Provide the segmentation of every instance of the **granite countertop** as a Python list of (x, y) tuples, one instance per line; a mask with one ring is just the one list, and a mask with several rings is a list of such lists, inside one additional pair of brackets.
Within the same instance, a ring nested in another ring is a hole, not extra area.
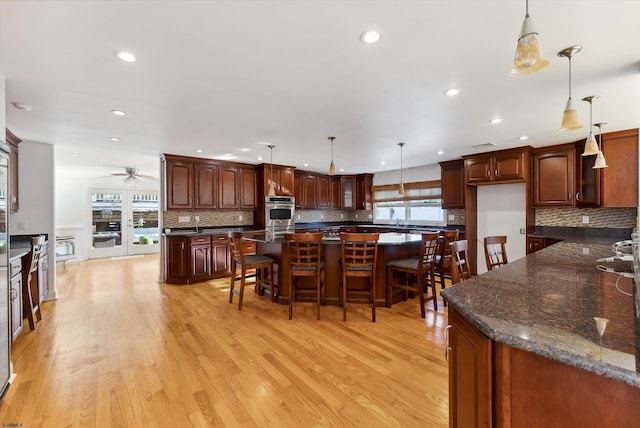
[[(378, 241), (379, 245), (400, 245), (411, 242), (420, 242), (423, 236), (419, 234), (389, 232), (387, 233), (380, 233)], [(273, 241), (267, 240), (265, 232), (256, 231), (250, 236), (244, 238), (266, 243), (284, 243), (284, 238), (277, 238)], [(325, 235), (323, 238), (323, 243), (330, 244), (340, 244), (340, 235)]]
[(31, 247), (21, 247), (17, 248), (11, 248), (9, 252), (9, 259), (10, 261), (21, 257), (29, 253), (31, 249), (29, 248)]
[(234, 228), (230, 227), (225, 227), (223, 228), (201, 228), (196, 231), (194, 228), (184, 229), (172, 229), (167, 233), (165, 228), (162, 234), (164, 236), (177, 236), (210, 235), (218, 235), (222, 234), (226, 235), (230, 232), (243, 231), (243, 228), (239, 227)]
[[(611, 238), (566, 237), (564, 241), (548, 247), (494, 270), (445, 289), (442, 294), (449, 304), (492, 340), (499, 342), (639, 387), (640, 375), (637, 370), (636, 355), (640, 356), (640, 320), (636, 315), (631, 278), (621, 278), (615, 273), (602, 272), (596, 269), (596, 259), (613, 256), (611, 245), (619, 239)], [(594, 317), (608, 319), (603, 339), (602, 361), (600, 361), (600, 340)], [(601, 263), (618, 271), (632, 271), (631, 262)]]

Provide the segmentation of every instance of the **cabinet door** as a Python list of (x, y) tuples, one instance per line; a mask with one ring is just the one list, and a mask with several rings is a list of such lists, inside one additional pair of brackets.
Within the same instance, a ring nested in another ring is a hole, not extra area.
[(496, 154), (493, 158), (492, 169), (493, 167), (493, 174), (492, 176), (494, 181), (512, 180), (525, 179), (525, 154), (521, 152), (522, 153), (516, 153)]
[(212, 272), (212, 268), (211, 263), (212, 259), (211, 254), (211, 249), (210, 236), (204, 237), (190, 238), (190, 282), (197, 282), (210, 279)]
[(279, 168), (279, 180), (277, 183), (276, 193), (279, 195), (294, 196), (294, 170), (289, 168)]
[(330, 192), (329, 196), (330, 198), (329, 202), (330, 208), (335, 209), (340, 209), (341, 205), (341, 181), (339, 177), (334, 176), (330, 178)]
[(356, 178), (356, 209), (361, 210), (372, 210), (371, 196), (372, 177), (369, 173), (364, 175), (358, 176)]
[(166, 237), (166, 271), (165, 280), (167, 283), (186, 284), (188, 280), (188, 260), (187, 237)]
[(527, 238), (527, 254), (530, 254), (544, 248), (545, 245), (544, 238)]
[(317, 196), (316, 205), (318, 209), (330, 209), (330, 176), (317, 176), (316, 179)]
[(194, 205), (196, 209), (214, 209), (218, 207), (218, 167), (210, 164), (201, 164), (197, 163), (194, 165), (195, 185), (195, 203)]
[(461, 159), (460, 161), (441, 163), (441, 179), (442, 207), (444, 209), (455, 209), (464, 208), (464, 163)]
[(193, 185), (194, 175), (193, 164), (181, 161), (173, 160), (167, 160), (165, 165), (166, 171), (166, 209), (189, 209), (193, 208)]
[(450, 427), (492, 427), (492, 377), (491, 366), (492, 360), (491, 341), (475, 328), (454, 310), (449, 307), (449, 322), (451, 326), (449, 340), (450, 349), (449, 356), (449, 397)]
[(257, 174), (256, 169), (240, 168), (239, 172), (240, 176), (240, 209), (256, 209), (258, 205), (257, 196), (257, 190), (258, 186), (257, 181)]
[(609, 166), (601, 170), (603, 191), (602, 196), (602, 206), (609, 207), (638, 207), (638, 187), (639, 181), (638, 172), (639, 168), (638, 159), (638, 128), (629, 130), (603, 134), (602, 144), (604, 156)]
[(355, 202), (356, 185), (355, 181), (355, 177), (341, 177), (342, 191), (342, 201), (341, 208), (347, 210), (354, 210), (356, 207)]
[(20, 272), (11, 278), (10, 285), (10, 304), (11, 334), (12, 340), (13, 342), (22, 330), (23, 326), (22, 284), (22, 273)]
[(302, 176), (302, 184), (303, 202), (302, 209), (317, 209), (316, 192), (316, 176), (307, 174)]
[(212, 268), (214, 274), (223, 274), (229, 272), (229, 250), (228, 245), (229, 239), (225, 236), (213, 236), (212, 239), (212, 258), (213, 270)]
[(568, 148), (555, 151), (538, 153), (534, 154), (534, 206), (573, 206), (574, 179), (574, 148)]
[(466, 183), (478, 183), (491, 181), (491, 157), (487, 156), (485, 157), (481, 157), (466, 159), (464, 164), (465, 178)]
[(297, 173), (294, 178), (294, 192), (295, 204), (295, 208), (300, 209), (304, 206), (304, 199), (302, 183), (302, 176)]
[(219, 190), (219, 200), (218, 207), (221, 209), (237, 209), (239, 205), (238, 190), (238, 169), (234, 167), (219, 167), (219, 179), (220, 183)]
[(596, 155), (582, 156), (585, 145), (585, 140), (580, 143), (576, 144), (575, 156), (576, 158), (576, 183), (575, 206), (600, 206), (601, 202), (601, 178), (600, 169), (594, 169)]

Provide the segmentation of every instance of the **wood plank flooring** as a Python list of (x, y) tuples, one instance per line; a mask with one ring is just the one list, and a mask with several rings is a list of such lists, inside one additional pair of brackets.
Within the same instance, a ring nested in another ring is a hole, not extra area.
[(24, 330), (13, 345), (12, 358), (17, 376), (0, 405), (0, 424), (19, 424), (24, 427), (443, 427), (448, 425), (448, 368), (444, 359), (443, 334), (446, 323), (446, 310), (428, 310), (426, 319), (420, 319), (417, 301), (404, 302), (377, 311), (377, 323), (370, 322), (370, 309), (364, 305), (350, 305), (347, 322), (341, 321), (341, 307), (323, 306), (320, 321), (315, 320), (315, 305), (308, 303), (294, 304), (294, 318), (289, 322), (285, 305), (274, 304), (251, 291), (247, 292), (242, 312), (228, 302), (228, 283), (226, 279), (181, 286), (157, 283), (158, 255), (118, 260), (103, 259), (71, 263), (57, 273), (58, 301), (43, 303), (43, 320), (34, 331)]

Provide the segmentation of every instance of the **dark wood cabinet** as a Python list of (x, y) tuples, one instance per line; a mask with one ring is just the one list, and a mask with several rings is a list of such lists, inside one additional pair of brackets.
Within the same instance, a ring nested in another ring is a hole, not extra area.
[(258, 205), (257, 192), (258, 187), (257, 180), (257, 171), (253, 168), (239, 168), (239, 181), (240, 209), (256, 209)]
[(575, 181), (576, 188), (575, 199), (575, 206), (581, 207), (596, 206), (601, 206), (601, 169), (594, 169), (596, 155), (582, 156), (586, 142), (586, 139), (575, 144), (575, 155), (576, 163), (575, 170), (576, 174)]
[(501, 151), (475, 156), (465, 156), (464, 160), (465, 180), (466, 184), (482, 184), (501, 183), (524, 182), (530, 170), (530, 153), (531, 147), (527, 146), (519, 148)]
[(336, 176), (331, 176), (330, 179), (329, 202), (329, 207), (332, 209), (340, 209), (341, 205), (341, 182), (340, 177)]
[(356, 210), (356, 180), (355, 176), (342, 176), (341, 179), (342, 196), (341, 203), (341, 208), (344, 210)]
[(302, 196), (301, 207), (303, 209), (316, 209), (317, 205), (316, 196), (316, 176), (311, 174), (305, 174), (301, 176), (301, 198)]
[(184, 210), (193, 208), (194, 178), (194, 170), (193, 163), (179, 160), (167, 159), (165, 162), (165, 204), (167, 210), (173, 209)]
[(16, 337), (20, 334), (23, 328), (23, 317), (22, 288), (22, 265), (21, 258), (20, 257), (10, 260), (10, 325), (12, 341), (15, 341)]
[(8, 199), (10, 212), (17, 212), (19, 209), (19, 149), (18, 145), (22, 141), (7, 129), (6, 132), (6, 140), (11, 149), (9, 155), (9, 178), (8, 187), (9, 195)]
[(261, 169), (261, 173), (263, 194), (267, 195), (269, 191), (269, 185), (273, 182), (275, 193), (279, 196), (295, 196), (294, 174), (295, 168), (286, 166), (276, 165), (271, 166), (270, 164), (263, 164), (258, 167)]
[(190, 255), (190, 282), (198, 282), (207, 280), (211, 277), (212, 271), (211, 257), (212, 253), (210, 236), (189, 237)]
[(362, 174), (357, 176), (356, 177), (356, 209), (361, 210), (372, 210), (372, 194), (373, 174)]
[(294, 196), (294, 169), (292, 168), (282, 167), (284, 168), (279, 168), (279, 176), (278, 189), (279, 195)]
[(331, 185), (330, 177), (323, 175), (318, 175), (316, 178), (316, 184), (317, 192), (316, 205), (317, 209), (330, 209), (331, 205), (330, 196), (331, 188), (330, 183)]
[(224, 166), (225, 167), (219, 166), (219, 193), (218, 208), (223, 209), (236, 209), (239, 207), (238, 186), (238, 168), (234, 167)]
[(575, 150), (573, 144), (569, 145), (557, 146), (551, 151), (544, 150), (535, 152), (533, 157), (534, 185), (533, 205), (538, 207), (555, 206), (573, 206), (574, 200), (573, 196), (575, 185), (574, 186)]
[(544, 238), (527, 238), (527, 254), (530, 254), (544, 248)]
[(601, 170), (602, 178), (602, 207), (638, 207), (638, 187), (639, 179), (638, 172), (639, 168), (638, 159), (638, 128), (628, 130), (603, 134), (602, 143), (603, 154), (609, 166)]
[(194, 208), (199, 209), (214, 209), (218, 208), (218, 167), (215, 165), (204, 163), (196, 163), (194, 166), (195, 201)]
[(450, 306), (448, 314), (448, 318), (450, 326), (448, 339), (449, 379), (449, 427), (492, 427), (492, 372), (491, 368), (492, 360), (492, 346), (491, 341), (454, 310)]
[(440, 162), (441, 170), (442, 209), (460, 209), (465, 207), (464, 194), (465, 187), (464, 178), (464, 160), (453, 160), (455, 161)]
[(230, 256), (229, 251), (229, 238), (226, 236), (218, 235), (211, 237), (211, 250), (212, 270), (212, 274), (214, 277), (227, 274), (229, 271)]
[(187, 237), (165, 237), (166, 245), (165, 282), (177, 284), (185, 284), (188, 282), (189, 274), (189, 264), (188, 266), (189, 256), (188, 241)]

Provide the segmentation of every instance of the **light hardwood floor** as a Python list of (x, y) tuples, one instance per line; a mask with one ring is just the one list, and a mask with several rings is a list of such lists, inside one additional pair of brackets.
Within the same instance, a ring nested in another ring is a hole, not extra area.
[(228, 279), (181, 286), (157, 283), (158, 255), (119, 260), (102, 259), (69, 264), (57, 273), (58, 301), (43, 304), (43, 320), (34, 331), (24, 330), (13, 345), (12, 356), (17, 376), (0, 406), (0, 424), (19, 424), (24, 427), (315, 427), (444, 427), (448, 425), (448, 369), (444, 359), (443, 332), (446, 325), (446, 310), (428, 310), (426, 319), (420, 319), (417, 301), (404, 302), (377, 311), (377, 322), (372, 323), (367, 305), (349, 306), (348, 321), (343, 323), (340, 307), (323, 306), (320, 321), (316, 321), (314, 304), (294, 304), (294, 320), (287, 320), (287, 306), (275, 304), (248, 291), (242, 312), (228, 302)]

